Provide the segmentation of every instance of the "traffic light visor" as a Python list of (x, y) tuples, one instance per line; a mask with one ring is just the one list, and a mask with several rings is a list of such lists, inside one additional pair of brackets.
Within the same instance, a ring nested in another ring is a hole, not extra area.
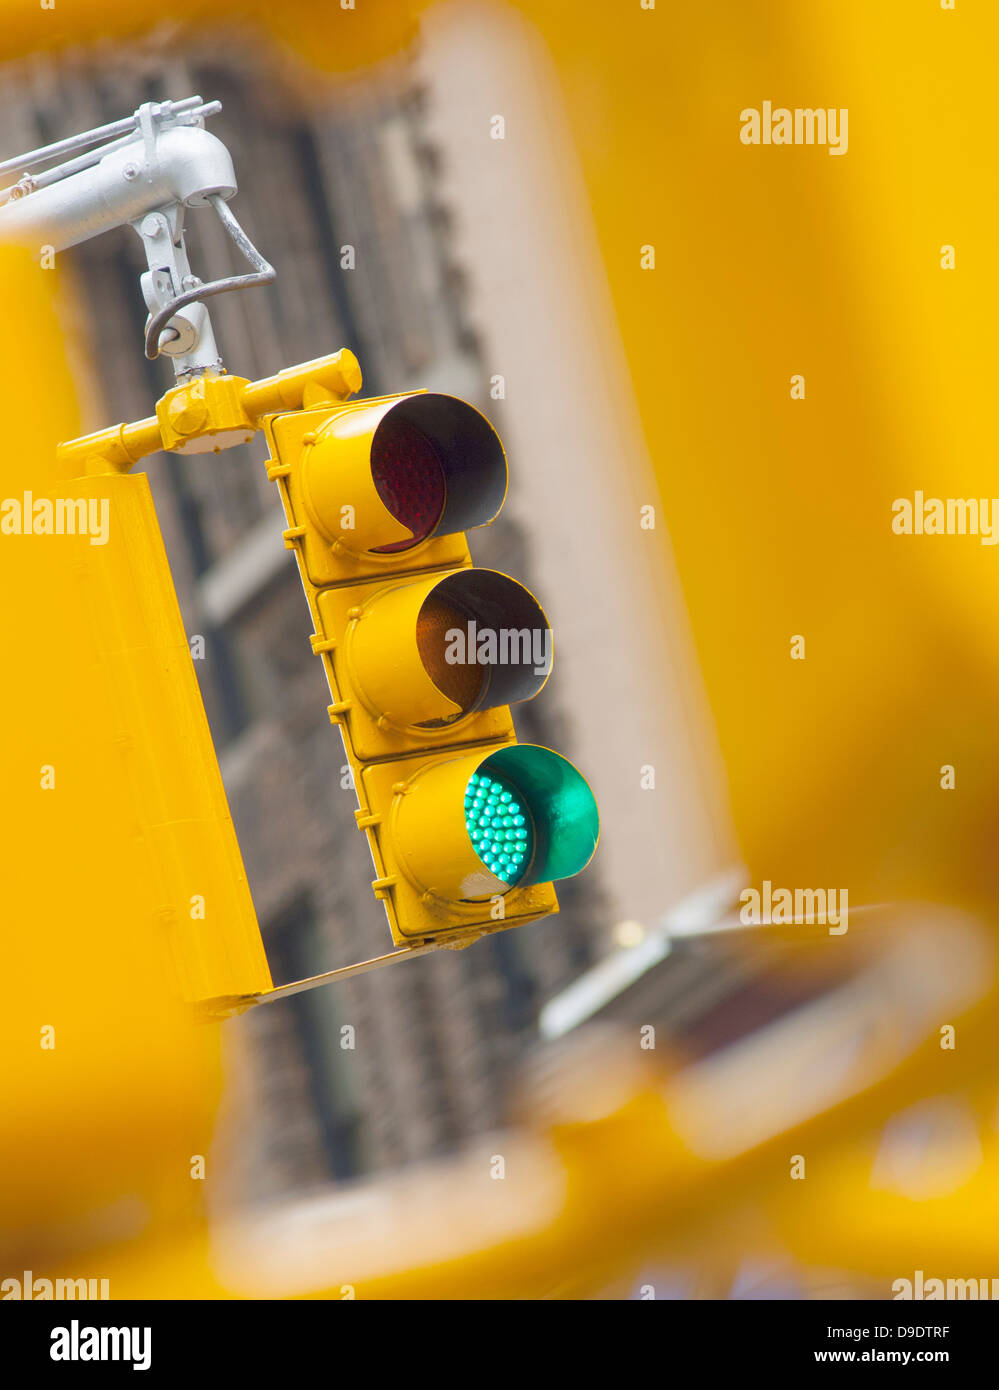
[(417, 642), (423, 666), (435, 685), (459, 705), (463, 714), (472, 709), (514, 703), (534, 698), (546, 681), (552, 665), (552, 632), (542, 608), (524, 586), (497, 571), (472, 568), (453, 573), (436, 582), (421, 604), (417, 620)]
[[(486, 783), (497, 785), (500, 806), (506, 793), (519, 804), (529, 830), (530, 855), (518, 877), (507, 881), (518, 887), (564, 879), (579, 873), (593, 857), (599, 836), (599, 816), (593, 792), (573, 764), (555, 752), (536, 745), (518, 743), (489, 754), (478, 767), (476, 787)], [(513, 830), (520, 829), (514, 816)]]
[(389, 399), (353, 405), (334, 413), (318, 430), (304, 434), (303, 487), (307, 515), (328, 542), (356, 555), (395, 557), (435, 537), (451, 535), (489, 523), (501, 509), (507, 488), (507, 464), (500, 438), (482, 414), (465, 402), (447, 395), (420, 392)]
[(599, 821), (595, 800), (584, 778), (567, 759), (538, 745), (510, 744), (489, 752), (448, 758), (420, 768), (408, 784), (398, 787), (394, 811), (394, 841), (409, 878), (418, 888), (450, 901), (478, 901), (516, 889), (574, 876), (590, 861), (598, 841)]
[(375, 549), (392, 551), (411, 547), (436, 534), (451, 534), (491, 522), (502, 506), (507, 486), (507, 464), (499, 437), (484, 416), (460, 399), (436, 393), (423, 393), (401, 398), (384, 413), (374, 433), (371, 448), (372, 476), (381, 501), (396, 520), (411, 531), (413, 540)]

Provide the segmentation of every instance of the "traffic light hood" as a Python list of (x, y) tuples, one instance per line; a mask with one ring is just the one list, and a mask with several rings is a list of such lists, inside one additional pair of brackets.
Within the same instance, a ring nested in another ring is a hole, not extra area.
[(552, 666), (552, 634), (546, 615), (532, 594), (520, 583), (499, 572), (475, 567), (454, 572), (433, 583), (420, 607), (417, 623), (417, 644), (424, 667), (436, 685), (445, 690), (471, 685), (467, 673), (477, 676), (478, 698), (465, 706), (465, 711), (521, 702), (534, 697), (545, 684)]
[(478, 775), (499, 778), (520, 794), (533, 824), (535, 841), (532, 861), (523, 876), (516, 881), (518, 887), (561, 880), (576, 875), (587, 865), (594, 854), (599, 836), (599, 815), (595, 799), (587, 782), (573, 764), (556, 752), (537, 745), (515, 744), (492, 753), (479, 765)]

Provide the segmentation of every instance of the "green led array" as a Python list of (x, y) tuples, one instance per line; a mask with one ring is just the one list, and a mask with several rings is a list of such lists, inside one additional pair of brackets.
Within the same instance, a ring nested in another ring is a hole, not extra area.
[(475, 852), (490, 871), (503, 882), (512, 885), (525, 873), (531, 861), (533, 850), (530, 822), (514, 790), (504, 780), (474, 773), (469, 780), (464, 797), (466, 827)]

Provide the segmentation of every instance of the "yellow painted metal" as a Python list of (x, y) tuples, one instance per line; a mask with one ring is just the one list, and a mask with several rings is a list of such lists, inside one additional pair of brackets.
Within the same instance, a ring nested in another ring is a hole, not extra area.
[[(160, 448), (178, 449), (191, 440), (238, 442), (257, 427), (258, 412), (335, 398), (361, 384), (355, 357), (343, 351), (254, 384), (229, 376), (208, 377), (166, 393), (153, 419), (124, 424), (64, 443), (53, 451), (53, 479), (46, 490), (45, 467), (25, 468), (27, 453), (12, 455), (5, 492), (16, 494), (26, 517), (50, 504), (54, 514), (82, 529), (88, 516), (99, 524), (97, 533), (33, 541), (52, 548), (31, 599), (48, 620), (59, 612), (63, 666), (79, 684), (86, 672), (102, 693), (98, 703), (117, 775), (99, 777), (88, 787), (86, 818), (111, 823), (101, 797), (118, 798), (131, 815), (130, 850), (146, 862), (144, 883), (150, 895), (148, 923), (168, 954), (178, 995), (190, 1002), (257, 994), (271, 988), (270, 976), (146, 478), (124, 476), (138, 460)], [(10, 248), (3, 252), (18, 280), (18, 291), (49, 288), (25, 253)], [(23, 552), (22, 591), (36, 552)], [(102, 741), (100, 721), (85, 726), (87, 737)], [(72, 766), (75, 756), (69, 746), (60, 764)], [(51, 374), (58, 355), (50, 353), (45, 368)], [(5, 559), (12, 554), (5, 535)]]
[(223, 373), (211, 373), (169, 389), (157, 404), (157, 416), (137, 422), (123, 423), (57, 445), (58, 470), (64, 475), (115, 471), (128, 472), (140, 459), (162, 449), (177, 452), (214, 451), (248, 441), (270, 411), (296, 410), (321, 400), (329, 401), (344, 398), (361, 387), (361, 372), (354, 353), (345, 350), (286, 369), (257, 383)]
[[(59, 687), (79, 693), (86, 684), (101, 715), (95, 724), (81, 713), (73, 737), (98, 744), (108, 762), (105, 774), (81, 783), (73, 771), (80, 761), (72, 740), (63, 746), (52, 776), (68, 781), (62, 793), (78, 799), (80, 818), (113, 824), (111, 808), (127, 810), (129, 831), (114, 857), (134, 854), (145, 864), (148, 916), (133, 908), (136, 931), (155, 931), (168, 948), (178, 992), (190, 1002), (221, 993), (244, 993), (269, 987), (270, 977), (237, 843), (146, 477), (109, 474), (60, 482), (30, 493), (36, 534), (21, 536), (25, 585), (37, 553), (49, 560), (29, 597), (32, 612), (43, 596), (49, 600), (42, 629), (60, 655)], [(55, 526), (67, 521), (77, 534), (38, 534), (47, 502), (53, 509)], [(35, 708), (36, 730), (45, 731), (41, 708)], [(28, 556), (23, 546), (48, 547)], [(52, 852), (62, 853), (61, 842), (53, 841)]]
[[(558, 910), (551, 888), (513, 891), (501, 911), (467, 902), (462, 884), (484, 868), (473, 864), (433, 892), (399, 876), (384, 819), (391, 803), (385, 776), (398, 780), (388, 763), (366, 778), (365, 762), (473, 742), (515, 740), (506, 706), (452, 718), (461, 709), (434, 681), (417, 643), (421, 609), (441, 582), (472, 564), (463, 534), (433, 537), (403, 552), (373, 555), (369, 548), (412, 536), (389, 515), (372, 483), (371, 448), (375, 430), (389, 412), (422, 392), (345, 405), (343, 399), (362, 384), (356, 358), (345, 350), (258, 382), (212, 373), (166, 392), (153, 419), (123, 424), (59, 445), (59, 471), (85, 470), (88, 486), (114, 502), (118, 545), (106, 551), (103, 603), (139, 606), (128, 642), (121, 643), (105, 658), (122, 689), (132, 689), (137, 717), (163, 734), (159, 749), (151, 735), (139, 784), (149, 801), (142, 820), (167, 881), (158, 917), (167, 925), (183, 996), (216, 1017), (242, 1010), (248, 997), (266, 998), (272, 987), (189, 658), (166, 566), (145, 479), (124, 477), (138, 460), (162, 447), (176, 452), (215, 451), (250, 439), (255, 428), (265, 428), (275, 456), (267, 471), (279, 484), (290, 524), (285, 541), (296, 550), (315, 627), (314, 648), (323, 658), (332, 691), (331, 720), (340, 725), (360, 793), (359, 821), (368, 833), (376, 866), (376, 894), (383, 899), (396, 945), (444, 934), (451, 945)], [(340, 544), (330, 527), (345, 505), (359, 518), (363, 554)], [(472, 499), (472, 517), (486, 521), (505, 490), (505, 461), (497, 441), (487, 513)], [(460, 861), (463, 846), (477, 865), (461, 818), (449, 808)], [(191, 758), (164, 762), (160, 751), (180, 742)], [(408, 577), (389, 586), (368, 577), (401, 571)], [(211, 903), (220, 915), (214, 931), (204, 929)], [(492, 429), (469, 407), (455, 403), (490, 433)], [(169, 639), (157, 644), (155, 633), (172, 622)], [(182, 779), (188, 767), (201, 769), (191, 784)], [(168, 715), (162, 700), (175, 698)], [(413, 569), (431, 571), (413, 580)], [(499, 492), (495, 467), (503, 469)]]
[[(379, 496), (371, 473), (371, 444), (378, 425), (395, 403), (394, 397), (376, 403), (353, 406), (329, 414), (319, 429), (303, 431), (301, 477), (302, 493), (308, 518), (328, 543), (334, 555), (348, 551), (352, 574), (358, 557), (366, 558), (378, 547), (411, 541), (414, 534), (396, 519)], [(394, 558), (386, 557), (386, 564), (395, 564)]]
[(148, 856), (148, 870), (157, 886), (156, 927), (167, 939), (183, 998), (193, 1001), (222, 993), (246, 993), (270, 987), (270, 976), (236, 838), (146, 477), (128, 477), (108, 475), (62, 486), (60, 494), (108, 503), (108, 543), (81, 546), (74, 581), (85, 619), (76, 635), (87, 639), (90, 658), (98, 669), (109, 708), (130, 711), (119, 756), (125, 767), (132, 809)]
[(243, 403), (244, 390), (250, 383), (244, 379), (226, 374), (206, 374), (172, 388), (156, 405), (163, 449), (174, 452), (219, 452), (233, 444), (250, 443), (256, 426)]
[(508, 892), (508, 886), (488, 870), (477, 855), (466, 832), (464, 801), (466, 788), (487, 754), (479, 751), (427, 765), (412, 773), (395, 793), (389, 820), (391, 838), (402, 870), (417, 889), (445, 901), (488, 898)]
[(453, 722), (417, 726), (415, 719), (442, 720), (458, 707), (436, 687), (418, 651), (415, 610), (417, 595), (432, 589), (442, 576), (436, 571), (428, 581), (357, 585), (315, 592), (316, 633), (313, 648), (322, 656), (334, 702), (330, 709), (331, 719), (340, 727), (349, 750), (358, 763), (475, 740), (488, 740), (512, 735), (513, 723), (507, 706), (473, 712)]
[[(558, 911), (551, 886), (510, 891), (487, 872), (472, 851), (462, 816), (464, 781), (455, 793), (449, 774), (437, 783), (447, 804), (436, 807), (420, 781), (424, 828), (451, 837), (435, 845), (436, 856), (452, 854), (459, 870), (444, 875), (432, 866), (433, 883), (418, 882), (419, 845), (413, 837), (407, 860), (397, 860), (392, 827), (400, 797), (392, 787), (415, 771), (411, 763), (396, 771), (395, 760), (437, 748), (436, 761), (450, 763), (455, 746), (474, 745), (484, 752), (516, 740), (507, 706), (461, 712), (435, 680), (417, 643), (421, 612), (436, 589), (453, 575), (471, 570), (470, 556), (462, 533), (432, 537), (405, 551), (373, 554), (370, 548), (413, 536), (383, 506), (372, 479), (371, 452), (375, 431), (390, 412), (416, 399), (420, 411), (463, 411), (492, 447), (485, 503), (476, 499), (473, 483), (461, 477), (472, 525), (490, 519), (505, 490), (506, 458), (488, 422), (464, 403), (416, 392), (345, 405), (345, 398), (362, 384), (356, 357), (345, 349), (256, 383), (224, 374), (209, 374), (166, 392), (153, 419), (122, 424), (58, 446), (59, 469), (85, 468), (90, 487), (114, 488), (124, 520), (120, 530), (143, 560), (138, 579), (122, 569), (117, 585), (139, 603), (143, 577), (162, 606), (172, 589), (144, 478), (123, 477), (138, 460), (161, 447), (178, 452), (216, 451), (247, 440), (263, 426), (274, 454), (267, 471), (279, 486), (289, 523), (285, 542), (296, 551), (314, 625), (313, 649), (323, 658), (333, 698), (330, 721), (340, 725), (360, 798), (359, 823), (368, 835), (376, 869), (375, 892), (383, 900), (396, 946), (444, 935), (451, 946)], [(178, 782), (175, 801), (151, 747), (144, 776), (167, 797), (147, 815), (150, 837), (175, 888), (163, 907), (184, 996), (217, 1017), (242, 1010), (248, 997), (266, 997), (272, 988), (201, 706), (181, 703), (191, 730), (173, 734), (193, 751), (204, 776), (189, 788)], [(144, 695), (135, 692), (136, 708), (155, 725), (162, 716), (155, 683), (157, 652), (147, 673), (137, 621), (132, 644), (113, 654), (123, 688), (149, 679)], [(207, 899), (197, 883), (208, 883), (212, 901), (227, 903), (223, 929), (206, 933)], [(336, 534), (344, 506), (360, 520), (349, 547)], [(218, 864), (232, 876), (233, 905), (210, 871)], [(226, 828), (219, 845), (204, 828), (210, 821)], [(172, 643), (190, 667), (187, 645), (173, 630)], [(537, 604), (520, 585), (489, 574)], [(479, 903), (495, 888), (502, 905)], [(383, 577), (401, 572), (404, 577), (386, 585)], [(180, 777), (184, 760), (169, 768)]]
[[(359, 800), (358, 824), (366, 832), (375, 868), (374, 893), (383, 901), (395, 945), (439, 939), (450, 946), (467, 945), (484, 933), (506, 929), (558, 912), (558, 899), (551, 884), (512, 890), (489, 874), (473, 852), (464, 821), (464, 790), (470, 774), (487, 753), (517, 741), (508, 705), (486, 708), (448, 722), (459, 707), (436, 685), (417, 646), (419, 612), (437, 587), (455, 573), (472, 572), (467, 544), (461, 532), (434, 536), (406, 550), (379, 554), (355, 550), (358, 532), (367, 546), (389, 544), (397, 537), (380, 527), (381, 504), (372, 507), (371, 454), (375, 430), (393, 409), (426, 395), (413, 392), (374, 401), (277, 415), (262, 422), (273, 454), (267, 472), (278, 483), (288, 521), (286, 543), (295, 551), (315, 630), (312, 649), (322, 658), (332, 697), (328, 715), (341, 731)], [(446, 769), (441, 779), (419, 784), (423, 824), (406, 857), (396, 841), (398, 808), (410, 781), (437, 767)], [(346, 546), (338, 536), (341, 506), (354, 497), (355, 540)], [(433, 842), (432, 883), (419, 879), (420, 842)], [(496, 461), (502, 463), (503, 488), (498, 490), (493, 476), (491, 495), (500, 502), (505, 488), (505, 458), (496, 438)], [(485, 418), (460, 401), (460, 409), (495, 437)], [(496, 506), (476, 509), (472, 514), (488, 521)], [(456, 762), (470, 765), (463, 778), (452, 768)], [(471, 747), (477, 752), (465, 759), (457, 756)], [(482, 892), (467, 891), (473, 881)]]
[(260, 427), (263, 417), (275, 412), (304, 408), (309, 409), (323, 401), (344, 399), (360, 390), (362, 383), (361, 369), (355, 355), (347, 348), (282, 370), (272, 376), (249, 384), (243, 389), (243, 406)]
[(162, 448), (161, 422), (154, 417), (137, 422), (123, 423), (59, 445), (56, 452), (60, 468), (65, 474), (110, 472), (114, 471), (126, 473), (140, 460)]
[[(218, 1029), (197, 1028), (173, 967), (181, 935), (195, 952), (187, 977), (202, 971), (204, 988), (217, 988), (219, 971), (243, 982), (270, 980), (241, 935), (255, 930), (192, 667), (144, 477), (88, 479), (61, 469), (55, 445), (84, 428), (78, 389), (82, 351), (77, 293), (68, 269), (46, 270), (27, 252), (0, 246), (0, 405), (4, 442), (0, 455), (0, 614), (5, 673), (0, 683), (0, 875), (5, 990), (0, 1013), (0, 1278), (31, 1265), (40, 1274), (107, 1273), (90, 1253), (94, 1248), (146, 1249), (202, 1221), (205, 1183), (191, 1181), (191, 1156), (209, 1154), (221, 1086)], [(74, 531), (36, 531), (49, 514), (74, 519)], [(210, 934), (224, 931), (224, 916), (232, 917), (228, 962)], [(205, 920), (189, 917), (193, 893), (205, 898)], [(93, 535), (78, 529), (79, 505), (97, 524)], [(15, 501), (33, 526), (13, 529)]]
[[(401, 552), (381, 552), (371, 547), (390, 546), (410, 539), (413, 533), (394, 518), (380, 498), (371, 475), (371, 450), (377, 426), (394, 410), (429, 394), (415, 391), (344, 404), (332, 409), (308, 409), (279, 414), (261, 420), (273, 457), (269, 476), (278, 481), (289, 524), (286, 540), (299, 549), (304, 576), (316, 589), (396, 573), (404, 570), (445, 569), (471, 563), (462, 527), (429, 537)], [(493, 434), (485, 419), (471, 406), (455, 401), (469, 417), (477, 420)], [(498, 512), (502, 498), (473, 524), (485, 524)]]
[(448, 576), (472, 570), (470, 556), (462, 570), (435, 571), (419, 579), (407, 578), (390, 585), (372, 584), (325, 589), (316, 594), (316, 610), (319, 619), (317, 649), (322, 651), (336, 703), (333, 713), (358, 761), (400, 756), (410, 751), (512, 737), (513, 727), (508, 705), (491, 705), (488, 699), (458, 719), (461, 707), (437, 686), (420, 650), (416, 632), (421, 608)]
[[(84, 474), (97, 439), (111, 461), (130, 462), (154, 445), (150, 421), (102, 432), (81, 448), (55, 448), (52, 429), (79, 425), (63, 404), (75, 399), (65, 375), (66, 289), (25, 250), (0, 248), (5, 313), (0, 345), (4, 366), (17, 356), (22, 370), (3, 377), (9, 445), (0, 458), (0, 547), (3, 569), (6, 650), (16, 655), (26, 683), (4, 682), (13, 703), (2, 721), (11, 780), (5, 800), (4, 860), (48, 883), (69, 850), (65, 836), (104, 826), (73, 907), (82, 933), (100, 938), (123, 859), (141, 865), (142, 894), (126, 907), (131, 931), (153, 935), (173, 966), (174, 992), (187, 1000), (268, 988), (271, 981), (146, 477)], [(70, 815), (48, 829), (25, 810), (35, 803)]]
[(376, 591), (359, 606), (348, 611), (355, 614), (350, 621), (343, 649), (343, 664), (360, 699), (375, 719), (382, 718), (399, 730), (432, 721), (452, 720), (462, 712), (462, 706), (451, 698), (435, 683), (422, 657), (416, 638), (421, 609), (442, 578), (436, 574)]
[[(226, 375), (209, 375), (166, 392), (153, 419), (121, 425), (61, 444), (56, 451), (60, 508), (78, 503), (101, 520), (102, 536), (79, 537), (65, 590), (83, 610), (78, 616), (66, 614), (66, 598), (59, 600), (68, 633), (74, 641), (86, 640), (86, 662), (69, 660), (72, 669), (92, 668), (104, 691), (106, 710), (128, 709), (127, 721), (116, 715), (113, 741), (147, 866), (147, 882), (153, 894), (151, 918), (168, 951), (178, 992), (186, 1001), (235, 1000), (269, 991), (272, 983), (242, 863), (146, 478), (125, 475), (139, 459), (157, 450), (219, 449), (252, 437), (261, 411), (344, 395), (361, 383), (354, 354), (340, 352), (255, 383)], [(94, 787), (91, 800), (96, 804), (105, 785), (109, 796), (121, 793), (110, 781)]]

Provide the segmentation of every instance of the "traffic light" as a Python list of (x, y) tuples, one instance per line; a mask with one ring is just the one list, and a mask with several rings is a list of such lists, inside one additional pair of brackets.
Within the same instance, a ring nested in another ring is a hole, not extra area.
[(597, 806), (585, 780), (569, 761), (547, 749), (517, 742), (509, 706), (537, 695), (552, 669), (552, 635), (544, 610), (527, 588), (502, 573), (473, 566), (464, 531), (490, 523), (501, 509), (507, 489), (507, 462), (499, 436), (481, 413), (459, 399), (427, 391), (271, 414), (263, 422), (271, 453), (267, 474), (278, 482), (287, 518), (286, 545), (295, 550), (315, 629), (312, 645), (323, 661), (332, 695), (329, 718), (340, 727), (376, 872), (374, 893), (384, 901), (395, 945), (440, 939), (456, 946), (487, 932), (521, 924), (559, 910), (552, 882), (577, 874), (593, 856), (598, 836)]

